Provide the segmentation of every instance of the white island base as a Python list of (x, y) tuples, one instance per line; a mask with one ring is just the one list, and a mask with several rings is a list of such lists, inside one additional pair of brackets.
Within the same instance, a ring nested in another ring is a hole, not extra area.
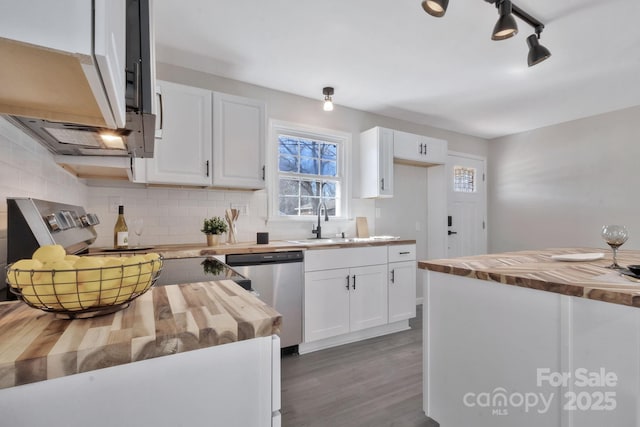
[(640, 425), (640, 309), (632, 307), (448, 274), (429, 271), (425, 273), (424, 335), (424, 412), (445, 427), (555, 427), (631, 427)]

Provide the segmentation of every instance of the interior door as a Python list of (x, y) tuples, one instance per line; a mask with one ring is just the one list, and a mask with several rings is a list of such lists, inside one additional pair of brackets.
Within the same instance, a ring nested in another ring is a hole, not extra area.
[(447, 160), (448, 214), (447, 226), (448, 254), (449, 258), (482, 254), (487, 252), (486, 207), (486, 200), (485, 159), (480, 157), (458, 153), (450, 153)]

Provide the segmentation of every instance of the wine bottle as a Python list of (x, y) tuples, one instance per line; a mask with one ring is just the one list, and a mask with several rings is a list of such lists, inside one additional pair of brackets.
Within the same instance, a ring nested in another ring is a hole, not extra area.
[(124, 216), (124, 206), (120, 205), (118, 209), (118, 217), (116, 223), (114, 227), (114, 248), (119, 249), (128, 249), (128, 228)]

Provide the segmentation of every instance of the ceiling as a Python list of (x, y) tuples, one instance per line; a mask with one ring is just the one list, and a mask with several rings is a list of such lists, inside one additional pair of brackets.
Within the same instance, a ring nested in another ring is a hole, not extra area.
[(445, 17), (434, 18), (423, 11), (419, 0), (155, 0), (157, 60), (318, 100), (320, 106), (323, 86), (335, 87), (335, 104), (484, 138), (494, 138), (632, 106), (640, 105), (640, 0), (513, 0), (516, 5), (545, 24), (540, 42), (552, 52), (551, 58), (533, 67), (528, 67), (526, 38), (534, 30), (518, 18), (519, 34), (504, 41), (491, 41), (490, 34), (498, 16), (495, 6), (482, 0), (451, 0)]

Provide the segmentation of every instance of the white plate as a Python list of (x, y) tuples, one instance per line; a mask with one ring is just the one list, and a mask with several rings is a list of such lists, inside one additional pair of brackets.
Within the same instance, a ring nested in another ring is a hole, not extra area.
[(598, 260), (604, 258), (604, 253), (579, 253), (575, 254), (571, 254), (551, 255), (551, 259), (559, 261), (575, 261), (573, 262), (582, 261), (591, 261)]

